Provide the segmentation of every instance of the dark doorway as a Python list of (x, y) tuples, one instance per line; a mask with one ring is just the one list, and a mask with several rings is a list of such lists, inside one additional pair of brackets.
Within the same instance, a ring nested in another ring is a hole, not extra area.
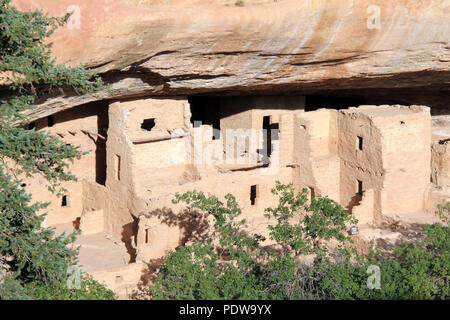
[(147, 244), (149, 243), (150, 233), (150, 229), (148, 228), (146, 229), (145, 230), (145, 243)]
[(310, 191), (311, 200), (315, 198), (316, 197), (315, 193), (315, 189), (313, 187), (309, 187)]
[(257, 194), (257, 185), (252, 185), (250, 189), (250, 196), (251, 204), (252, 206), (256, 204)]
[[(264, 138), (263, 145), (264, 150), (263, 157), (266, 156), (268, 157), (266, 158), (270, 158), (272, 151), (272, 142), (270, 120), (270, 116), (264, 116), (263, 119), (263, 140)], [(268, 163), (269, 159), (263, 159), (263, 163)]]
[(196, 96), (187, 97), (190, 105), (192, 117), (191, 118), (191, 123), (195, 126), (193, 127), (199, 126), (199, 123), (207, 125), (211, 125), (213, 128), (213, 135), (212, 139), (216, 140), (220, 139), (220, 98), (218, 97)]
[(363, 194), (363, 182), (359, 180), (357, 180), (357, 194), (360, 196), (364, 195)]
[(96, 175), (95, 179), (98, 184), (105, 185), (106, 181), (107, 163), (106, 146), (108, 129), (109, 125), (108, 104), (107, 102), (103, 102), (100, 104), (99, 102), (98, 107), (97, 128), (99, 135), (96, 140), (96, 147), (95, 151), (96, 159)]
[(68, 205), (68, 197), (67, 195), (63, 195), (62, 197), (61, 206), (63, 207), (67, 207)]
[(279, 138), (279, 124), (277, 123), (271, 123), (271, 116), (264, 116), (263, 119), (263, 154), (263, 158), (262, 160), (263, 164), (269, 164), (270, 162), (270, 158), (272, 154), (273, 150), (273, 146), (272, 141), (280, 139)]
[(357, 148), (362, 151), (363, 149), (363, 138), (359, 136), (357, 136)]
[(307, 95), (305, 99), (305, 111), (313, 111), (317, 110), (321, 108), (340, 109), (346, 109), (350, 107), (357, 107), (363, 105), (367, 103), (365, 98), (359, 97), (343, 97), (320, 95)]
[(48, 127), (53, 127), (55, 123), (54, 117), (55, 116), (51, 115), (47, 117), (47, 123)]

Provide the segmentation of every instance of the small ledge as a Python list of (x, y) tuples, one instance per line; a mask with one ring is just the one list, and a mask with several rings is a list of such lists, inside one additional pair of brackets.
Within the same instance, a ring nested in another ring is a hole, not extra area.
[(138, 139), (132, 141), (133, 144), (140, 144), (156, 142), (168, 140), (181, 138), (185, 137), (190, 136), (190, 133), (183, 133), (185, 134), (175, 135), (164, 135), (153, 137)]

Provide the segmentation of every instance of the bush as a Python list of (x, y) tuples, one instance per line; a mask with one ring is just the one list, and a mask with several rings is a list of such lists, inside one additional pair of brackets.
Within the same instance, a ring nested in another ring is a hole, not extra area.
[[(176, 196), (174, 202), (184, 201), (192, 209), (197, 209), (214, 218), (213, 232), (206, 242), (195, 242), (190, 245), (181, 246), (174, 252), (169, 253), (167, 259), (149, 290), (150, 295), (155, 299), (343, 299), (449, 299), (449, 277), (448, 272), (450, 268), (449, 227), (439, 224), (425, 225), (425, 239), (412, 242), (404, 241), (390, 251), (383, 252), (374, 247), (367, 257), (359, 255), (350, 245), (351, 241), (346, 232), (348, 225), (358, 222), (338, 204), (327, 198), (315, 198), (307, 205), (307, 190), (295, 194), (292, 185), (283, 185), (278, 182), (272, 192), (279, 197), (278, 207), (266, 209), (266, 217), (277, 222), (269, 227), (270, 237), (276, 242), (276, 246), (266, 247), (262, 245), (263, 237), (257, 234), (249, 235), (242, 230), (246, 220), (239, 219), (241, 211), (233, 195), (226, 195), (224, 204), (215, 196), (207, 197), (202, 193), (195, 191)], [(372, 267), (380, 271), (380, 287), (369, 289), (368, 282)], [(312, 253), (315, 258), (312, 264), (300, 263), (298, 258)], [(327, 245), (331, 240), (338, 244), (335, 250), (330, 252)]]
[(104, 287), (105, 286), (94, 280), (86, 274), (81, 280), (79, 289), (71, 289), (64, 283), (60, 283), (54, 282), (44, 285), (38, 281), (27, 283), (25, 285), (13, 277), (7, 276), (0, 285), (0, 298), (6, 300), (113, 300), (117, 297), (114, 292)]

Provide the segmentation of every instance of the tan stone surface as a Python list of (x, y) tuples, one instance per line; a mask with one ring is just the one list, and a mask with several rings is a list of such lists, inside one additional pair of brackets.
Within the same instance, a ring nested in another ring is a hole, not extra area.
[[(414, 106), (364, 106), (342, 110), (324, 109), (304, 113), (304, 99), (297, 97), (268, 96), (264, 97), (220, 98), (220, 129), (247, 129), (262, 130), (264, 117), (270, 117), (270, 122), (279, 126), (279, 139), (272, 141), (274, 148), (269, 167), (248, 162), (252, 153), (257, 153), (262, 146), (261, 136), (253, 150), (245, 150), (243, 162), (241, 154), (234, 154), (234, 163), (224, 163), (228, 143), (235, 143), (239, 140), (226, 141), (227, 135), (222, 132), (219, 139), (211, 141), (210, 127), (193, 128), (190, 122), (192, 114), (186, 97), (145, 98), (112, 103), (109, 108), (106, 148), (106, 186), (95, 183), (95, 169), (100, 164), (94, 156), (90, 163), (74, 164), (73, 168), (84, 175), (83, 183), (70, 184), (71, 202), (67, 208), (53, 203), (47, 224), (79, 222), (79, 227), (84, 234), (104, 232), (114, 239), (125, 243), (131, 259), (146, 260), (163, 256), (167, 250), (176, 248), (192, 232), (186, 224), (191, 216), (179, 205), (171, 204), (175, 194), (195, 190), (222, 197), (231, 192), (241, 205), (250, 229), (263, 231), (267, 222), (262, 218), (264, 208), (274, 205), (276, 200), (270, 191), (278, 180), (284, 183), (293, 183), (297, 190), (307, 188), (311, 196), (328, 196), (349, 210), (364, 224), (383, 221), (383, 214), (410, 214), (429, 211), (448, 193), (434, 191), (429, 182), (431, 167), (431, 130), (429, 108)], [(63, 124), (64, 130), (98, 132), (99, 113), (92, 116), (80, 117)], [(447, 153), (441, 152), (434, 156), (434, 171), (445, 177), (445, 159), (437, 161)], [(200, 159), (195, 160), (194, 149), (196, 131), (203, 139)], [(57, 113), (51, 130), (66, 139), (59, 126)], [(154, 127), (148, 130), (141, 127), (144, 121), (153, 119)], [(251, 204), (251, 186), (256, 186), (255, 204)], [(169, 138), (174, 132), (181, 132), (185, 135)], [(358, 195), (358, 180), (362, 185)], [(167, 135), (164, 139), (153, 139)], [(35, 123), (45, 122), (44, 118)], [(42, 193), (36, 193), (38, 199)]]
[(146, 267), (144, 263), (132, 263), (127, 265), (119, 267), (106, 270), (90, 272), (90, 273), (94, 279), (105, 285), (112, 290), (118, 295), (118, 299), (123, 300), (131, 299), (129, 298), (133, 292), (137, 287), (141, 280), (141, 278)]
[(340, 202), (340, 197), (339, 193), (340, 161), (336, 151), (336, 146), (335, 136), (337, 133), (337, 128), (332, 126), (333, 121), (336, 116), (335, 110), (329, 110), (321, 109), (314, 112), (309, 112), (297, 114), (294, 129), (295, 144), (294, 145), (294, 157), (293, 161), (299, 165), (299, 169), (294, 169), (294, 182), (299, 183), (298, 189), (308, 188), (310, 193), (314, 192), (315, 196), (328, 196), (336, 201)]
[[(105, 152), (96, 152), (72, 165), (73, 171), (82, 177), (81, 181), (68, 184), (70, 200), (64, 207), (58, 198), (51, 206), (47, 225), (64, 224), (70, 228), (78, 228), (83, 232), (79, 242), (83, 249), (80, 256), (86, 271), (94, 274), (123, 296), (138, 282), (139, 263), (162, 257), (169, 251), (194, 239), (204, 239), (211, 223), (205, 216), (181, 204), (172, 204), (175, 194), (195, 190), (223, 198), (230, 193), (236, 197), (246, 221), (246, 230), (268, 236), (267, 226), (270, 222), (263, 216), (265, 208), (276, 205), (277, 199), (271, 192), (276, 182), (292, 183), (297, 190), (308, 188), (309, 197), (326, 196), (338, 202), (358, 219), (362, 230), (359, 247), (363, 250), (372, 238), (397, 239), (397, 234), (378, 230), (380, 225), (402, 221), (409, 223), (431, 221), (436, 205), (450, 198), (446, 187), (447, 165), (447, 143), (438, 133), (437, 125), (431, 123), (430, 108), (419, 106), (384, 105), (366, 105), (344, 109), (322, 109), (305, 112), (305, 100), (300, 96), (273, 96), (221, 97), (217, 100), (210, 100), (202, 112), (217, 117), (221, 130), (241, 129), (239, 139), (232, 140), (224, 131), (213, 141), (210, 123), (194, 128), (190, 120), (195, 120), (193, 110), (199, 106), (184, 96), (149, 97), (110, 102), (105, 120), (105, 105), (90, 104), (90, 113), (75, 113), (78, 108), (56, 114), (52, 119), (42, 118), (36, 121), (37, 130), (47, 129), (68, 141)], [(263, 139), (257, 132), (262, 129), (264, 117), (269, 117), (269, 125), (279, 128), (278, 139), (272, 139), (273, 151), (266, 167), (262, 162)], [(225, 148), (244, 138), (251, 128), (249, 139), (256, 135), (257, 145), (244, 144), (244, 148), (232, 155), (231, 162), (224, 162), (231, 151)], [(107, 171), (104, 184), (97, 182), (98, 174)], [(38, 200), (49, 195), (39, 190), (33, 196)], [(31, 188), (39, 188), (39, 178), (28, 182)], [(151, 129), (141, 127), (150, 120), (154, 125)], [(249, 162), (254, 154), (257, 163)]]
[[(366, 0), (352, 1), (330, 0), (245, 0), (245, 7), (234, 6), (234, 0), (109, 0), (87, 1), (14, 0), (19, 9), (41, 8), (61, 16), (70, 8), (76, 12), (70, 23), (54, 34), (54, 53), (59, 62), (74, 65), (82, 62), (98, 71), (120, 91), (111, 101), (84, 103), (106, 98), (105, 92), (96, 97), (71, 94), (49, 98), (34, 112), (36, 130), (45, 130), (90, 153), (74, 162), (70, 168), (79, 181), (63, 184), (68, 190), (65, 199), (49, 194), (42, 178), (26, 179), (25, 184), (35, 200), (52, 201), (45, 224), (68, 230), (79, 229), (83, 232), (77, 243), (82, 245), (80, 259), (84, 269), (124, 297), (135, 287), (143, 272), (143, 264), (207, 232), (207, 220), (199, 213), (171, 202), (175, 194), (195, 189), (222, 198), (228, 193), (235, 195), (247, 220), (246, 230), (266, 234), (268, 221), (263, 217), (264, 208), (275, 205), (277, 200), (270, 191), (276, 182), (293, 183), (297, 191), (307, 187), (310, 197), (327, 196), (338, 202), (359, 220), (360, 235), (355, 238), (360, 249), (365, 251), (370, 240), (381, 239), (395, 242), (401, 233), (381, 228), (385, 223), (407, 226), (437, 221), (432, 214), (437, 205), (450, 200), (450, 125), (447, 88), (450, 64), (449, 43), (450, 25), (448, 21), (450, 2), (446, 0)], [(338, 105), (309, 112), (306, 94), (344, 89), (350, 96), (360, 88), (375, 101), (360, 107), (343, 109)], [(216, 113), (220, 118), (215, 124), (205, 123), (199, 128), (193, 128), (192, 95), (209, 92), (219, 96), (217, 105), (210, 99), (203, 111), (208, 119)], [(264, 139), (252, 130), (262, 129), (264, 117), (270, 117), (270, 124), (280, 128), (278, 140), (273, 140), (273, 152), (268, 166), (264, 168), (262, 152)], [(212, 130), (218, 123), (221, 130), (240, 129), (243, 148), (230, 152), (237, 140), (222, 133), (219, 139), (213, 139)], [(0, 74), (0, 86), (8, 82), (8, 74)], [(200, 136), (201, 152), (196, 153), (193, 147)], [(141, 126), (153, 120), (155, 126), (147, 131)], [(408, 95), (389, 96), (408, 88)], [(429, 104), (441, 106), (435, 110), (420, 106)], [(251, 200), (253, 186), (257, 192)]]
[(50, 118), (45, 117), (34, 122), (35, 130), (44, 130), (59, 137), (65, 142), (74, 146), (80, 146), (80, 150), (89, 153), (75, 160), (70, 167), (71, 172), (77, 177), (78, 182), (65, 182), (61, 185), (69, 191), (63, 195), (66, 197), (64, 202), (62, 198), (50, 193), (47, 189), (47, 183), (42, 177), (38, 176), (32, 179), (25, 179), (27, 190), (33, 194), (33, 200), (46, 201), (51, 201), (51, 205), (41, 212), (48, 212), (46, 223), (49, 225), (62, 224), (74, 221), (79, 216), (83, 210), (83, 180), (92, 181), (101, 180), (106, 175), (104, 163), (106, 159), (106, 148), (104, 141), (108, 125), (107, 114), (107, 105), (103, 103), (98, 103), (94, 105), (89, 104), (76, 109), (64, 111), (56, 114)]
[(374, 205), (375, 201), (374, 196), (374, 191), (371, 189), (365, 191), (363, 196), (359, 205), (352, 208), (352, 213), (358, 221), (358, 223), (362, 225), (366, 224), (373, 223), (374, 219)]
[[(353, 1), (331, 0), (303, 0), (261, 1), (247, 0), (244, 7), (235, 6), (233, 1), (214, 1), (210, 0), (188, 1), (171, 0), (167, 1), (85, 0), (74, 2), (70, 0), (14, 0), (14, 4), (24, 10), (37, 7), (44, 9), (55, 15), (62, 15), (69, 9), (79, 8), (79, 25), (76, 19), (54, 35), (54, 53), (59, 62), (74, 64), (82, 62), (103, 73), (115, 70), (106, 77), (122, 89), (121, 96), (149, 94), (182, 94), (197, 92), (225, 90), (241, 91), (258, 90), (300, 90), (373, 88), (379, 87), (388, 88), (423, 87), (439, 89), (449, 78), (449, 0), (363, 0)], [(96, 99), (88, 96), (75, 96), (66, 100), (54, 99), (40, 109), (45, 113), (56, 108), (65, 108)]]
[(85, 235), (99, 233), (103, 232), (104, 228), (104, 214), (103, 210), (94, 210), (92, 211), (84, 211), (81, 216), (80, 219), (80, 224), (79, 228), (83, 235)]

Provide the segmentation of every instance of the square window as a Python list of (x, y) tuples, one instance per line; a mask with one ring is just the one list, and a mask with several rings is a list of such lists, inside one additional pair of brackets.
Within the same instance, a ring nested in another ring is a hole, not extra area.
[(149, 119), (144, 119), (144, 120), (141, 125), (141, 129), (148, 130), (146, 131), (150, 131), (154, 128), (155, 124), (155, 118), (151, 118)]

